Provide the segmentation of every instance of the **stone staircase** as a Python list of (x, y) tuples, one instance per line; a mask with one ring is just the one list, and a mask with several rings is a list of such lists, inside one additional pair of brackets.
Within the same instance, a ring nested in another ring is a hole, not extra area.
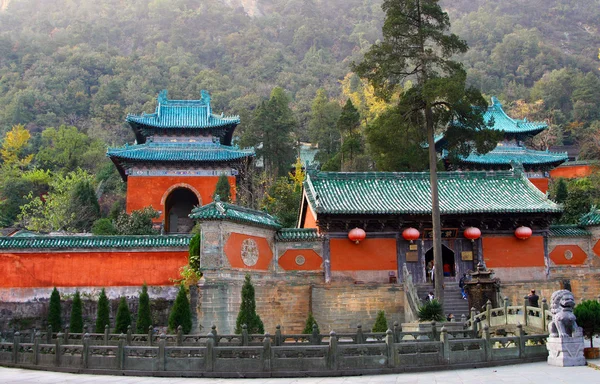
[[(451, 313), (455, 316), (455, 321), (460, 321), (461, 317), (464, 314), (468, 319), (469, 315), (468, 301), (463, 299), (457, 282), (451, 281), (453, 282), (446, 282), (444, 290), (444, 315)], [(431, 284), (418, 284), (416, 285), (418, 297), (423, 301), (427, 296), (429, 292), (434, 290)]]

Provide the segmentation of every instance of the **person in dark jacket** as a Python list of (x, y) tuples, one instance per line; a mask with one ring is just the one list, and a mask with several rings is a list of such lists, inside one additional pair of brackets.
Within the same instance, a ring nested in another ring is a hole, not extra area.
[(536, 291), (532, 289), (529, 295), (528, 296), (529, 306), (535, 307), (539, 307), (539, 297), (536, 293)]

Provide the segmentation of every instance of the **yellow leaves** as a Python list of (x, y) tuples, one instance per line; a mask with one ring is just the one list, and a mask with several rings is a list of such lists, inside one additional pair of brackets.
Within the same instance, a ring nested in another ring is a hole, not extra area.
[(294, 165), (295, 170), (293, 174), (290, 171), (289, 176), (293, 181), (294, 183), (294, 188), (296, 191), (302, 189), (303, 182), (305, 178), (306, 174), (303, 170), (303, 165), (301, 160), (298, 156), (297, 159)]
[(11, 167), (15, 166), (21, 168), (27, 167), (31, 162), (33, 158), (33, 154), (22, 157), (20, 156), (26, 147), (31, 136), (30, 134), (23, 125), (16, 125), (6, 134), (0, 150), (0, 154), (5, 165)]
[(361, 79), (353, 73), (348, 73), (341, 82), (342, 88), (342, 92), (346, 98), (349, 98), (354, 106), (359, 112), (361, 116), (361, 125), (365, 125), (369, 122), (373, 120), (381, 114), (392, 104), (398, 101), (398, 97), (397, 95), (388, 103), (376, 96), (374, 87), (365, 79)]

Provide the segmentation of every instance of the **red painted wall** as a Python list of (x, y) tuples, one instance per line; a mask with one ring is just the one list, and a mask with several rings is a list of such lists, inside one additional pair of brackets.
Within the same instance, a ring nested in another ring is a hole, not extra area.
[(533, 184), (541, 191), (545, 193), (548, 191), (549, 187), (549, 179), (547, 178), (530, 178), (529, 181)]
[(564, 166), (558, 167), (550, 171), (550, 175), (553, 179), (560, 178), (577, 178), (589, 176), (593, 171), (594, 166), (587, 164), (589, 165), (582, 165)]
[[(555, 264), (560, 265), (580, 265), (584, 263), (587, 259), (587, 255), (579, 246), (575, 245), (558, 245), (550, 252), (549, 257)], [(567, 251), (571, 251), (571, 259), (567, 259), (565, 255)]]
[(368, 238), (357, 244), (347, 239), (330, 239), (330, 249), (331, 271), (374, 270), (397, 270), (397, 264), (396, 239), (368, 239)]
[[(273, 253), (266, 238), (237, 233), (231, 233), (224, 247), (224, 251), (230, 263), (233, 268), (241, 268), (257, 270), (267, 270), (273, 258)], [(244, 263), (242, 257), (242, 252), (243, 242), (247, 239), (251, 239), (255, 241), (258, 251), (258, 259), (255, 265), (249, 266)]]
[(0, 253), (0, 287), (7, 288), (12, 287), (95, 286), (99, 287), (118, 286), (141, 286), (145, 283), (149, 285), (173, 285), (171, 279), (179, 277), (179, 268), (187, 264), (188, 251), (154, 252), (78, 252), (66, 251), (48, 253), (44, 252), (34, 253)]
[(309, 207), (307, 206), (306, 208), (303, 228), (317, 228), (316, 220)]
[[(219, 176), (183, 176), (179, 177), (173, 176), (129, 176), (127, 183), (127, 194), (126, 209), (128, 213), (134, 210), (138, 210), (151, 205), (153, 208), (162, 212), (160, 217), (154, 221), (159, 222), (163, 221), (165, 208), (161, 202), (167, 191), (173, 186), (185, 184), (192, 186), (200, 195), (201, 199), (201, 205), (205, 205), (211, 202)], [(228, 176), (231, 187), (231, 193), (232, 199), (235, 199), (235, 176)]]
[(524, 241), (517, 238), (509, 235), (500, 237), (482, 237), (483, 247), (483, 256), (487, 267), (491, 268), (498, 267), (515, 267), (544, 266), (544, 245), (542, 236), (534, 236)]
[[(285, 270), (309, 270), (309, 271), (322, 269), (322, 260), (321, 256), (317, 254), (314, 250), (310, 249), (289, 249), (279, 258), (278, 262), (281, 268)], [(305, 260), (304, 264), (300, 265), (296, 264), (296, 257), (300, 255), (303, 256)]]

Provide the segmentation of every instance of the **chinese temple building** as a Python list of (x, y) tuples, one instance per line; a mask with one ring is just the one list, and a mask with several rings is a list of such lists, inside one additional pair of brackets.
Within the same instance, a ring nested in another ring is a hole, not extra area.
[(136, 144), (117, 148), (109, 148), (107, 155), (114, 163), (127, 185), (126, 211), (129, 212), (151, 206), (161, 214), (156, 223), (163, 226), (165, 233), (188, 233), (194, 223), (188, 216), (194, 206), (200, 206), (211, 202), (219, 176), (223, 174), (228, 176), (231, 187), (231, 196), (235, 198), (235, 184), (239, 166), (256, 155), (253, 149), (240, 149), (232, 145), (233, 132), (240, 121), (238, 116), (217, 115), (212, 113), (209, 93), (202, 90), (200, 100), (169, 100), (166, 89), (159, 94), (156, 110), (153, 114), (128, 115), (126, 121), (131, 126), (136, 138)]
[(503, 109), (501, 104), (496, 97), (492, 97), (492, 103), (484, 114), (484, 120), (488, 122), (493, 121), (492, 129), (501, 131), (505, 137), (499, 142), (495, 149), (485, 154), (472, 153), (465, 157), (459, 158), (458, 164), (447, 164), (447, 168), (454, 170), (510, 170), (514, 164), (521, 164), (531, 182), (544, 192), (548, 191), (548, 182), (549, 172), (569, 159), (567, 153), (560, 153), (527, 149), (524, 143), (527, 139), (533, 137), (548, 128), (547, 124), (542, 122), (531, 122), (526, 119), (521, 120), (510, 118)]

